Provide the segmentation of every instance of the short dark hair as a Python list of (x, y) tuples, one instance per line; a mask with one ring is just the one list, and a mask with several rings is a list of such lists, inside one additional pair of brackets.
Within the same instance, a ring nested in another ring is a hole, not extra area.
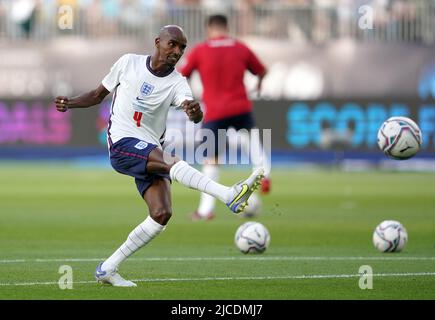
[(207, 25), (210, 26), (216, 26), (227, 27), (228, 25), (228, 20), (226, 16), (221, 14), (216, 14), (218, 15), (212, 15), (208, 17), (207, 21)]

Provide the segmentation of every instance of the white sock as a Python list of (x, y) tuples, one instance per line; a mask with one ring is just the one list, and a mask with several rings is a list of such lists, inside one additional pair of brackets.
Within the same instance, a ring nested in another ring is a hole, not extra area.
[(172, 167), (170, 171), (170, 178), (186, 186), (206, 193), (220, 200), (225, 203), (229, 200), (228, 199), (230, 188), (215, 182), (194, 168), (184, 161), (180, 160), (174, 165)]
[(112, 270), (118, 267), (121, 262), (122, 262), (130, 256), (148, 243), (154, 238), (162, 231), (165, 229), (165, 226), (161, 225), (148, 216), (145, 220), (134, 229), (129, 235), (126, 241), (104, 262), (102, 266), (102, 270)]
[[(200, 201), (199, 206), (197, 211), (200, 216), (205, 217), (212, 212), (213, 212), (215, 205), (215, 200), (217, 199), (212, 196), (205, 193), (201, 193)], [(217, 165), (211, 164), (204, 164), (203, 167), (202, 171), (204, 175), (208, 177), (212, 180), (216, 182), (218, 181), (219, 175), (219, 170)]]

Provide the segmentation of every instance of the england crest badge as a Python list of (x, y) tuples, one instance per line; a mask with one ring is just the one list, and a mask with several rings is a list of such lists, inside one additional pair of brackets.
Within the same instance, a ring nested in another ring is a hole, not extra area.
[(154, 88), (154, 86), (145, 82), (144, 82), (141, 88), (140, 93), (140, 97), (144, 97), (149, 95), (153, 92)]

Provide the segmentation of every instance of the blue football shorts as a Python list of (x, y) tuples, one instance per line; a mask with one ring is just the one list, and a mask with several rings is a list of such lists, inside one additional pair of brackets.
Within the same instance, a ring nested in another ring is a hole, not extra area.
[(109, 150), (111, 165), (117, 172), (134, 177), (138, 191), (142, 197), (146, 191), (157, 177), (165, 178), (171, 181), (169, 174), (157, 173), (148, 173), (146, 169), (150, 152), (158, 146), (141, 140), (136, 138), (122, 138), (122, 139), (111, 145)]

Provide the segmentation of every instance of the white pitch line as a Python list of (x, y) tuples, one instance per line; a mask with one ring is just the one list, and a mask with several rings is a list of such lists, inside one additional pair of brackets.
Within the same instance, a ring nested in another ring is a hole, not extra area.
[[(185, 282), (218, 281), (252, 280), (286, 280), (309, 279), (337, 279), (361, 277), (361, 274), (324, 274), (322, 275), (296, 275), (274, 276), (243, 277), (215, 277), (193, 278), (158, 278), (132, 279), (133, 282)], [(435, 272), (423, 272), (419, 273), (385, 273), (373, 274), (373, 277), (406, 277), (429, 276), (435, 276)], [(2, 283), (0, 283), (0, 286), (25, 286), (48, 285), (58, 285), (58, 282), (54, 281), (47, 281), (45, 282)], [(92, 281), (76, 281), (72, 284), (96, 284), (96, 280)]]
[[(377, 256), (367, 257), (360, 256), (348, 257), (344, 256), (340, 257), (308, 256), (305, 257), (301, 256), (260, 256), (245, 257), (240, 257), (157, 257), (135, 258), (130, 258), (129, 261), (299, 261), (362, 261), (402, 261), (430, 261), (435, 260), (435, 257), (410, 257), (396, 256), (387, 257), (383, 256), (375, 257)], [(97, 262), (105, 260), (104, 258), (49, 258), (45, 259), (10, 259), (0, 260), (0, 264), (15, 263), (29, 263), (60, 262)]]

